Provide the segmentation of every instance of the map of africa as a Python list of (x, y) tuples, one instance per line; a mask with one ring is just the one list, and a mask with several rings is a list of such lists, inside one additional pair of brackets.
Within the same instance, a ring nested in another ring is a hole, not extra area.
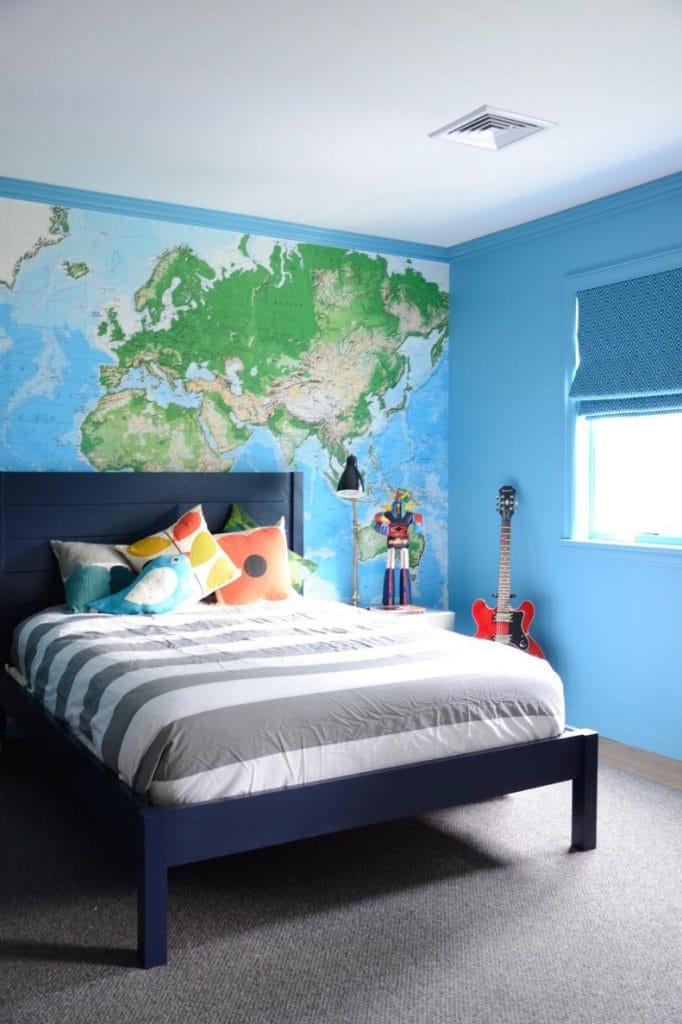
[(350, 507), (336, 498), (335, 486), (348, 453), (355, 453), (366, 480), (368, 499), (359, 505), (362, 603), (380, 602), (385, 539), (372, 528), (372, 517), (398, 487), (409, 491), (424, 520), (424, 532), (412, 536), (413, 600), (435, 606), (446, 602), (447, 482), (447, 268), (441, 264), (95, 212), (0, 199), (0, 354), (4, 363), (0, 447), (4, 469), (37, 470), (205, 471), (299, 469), (305, 473), (306, 556), (319, 564), (305, 590), (318, 596), (347, 598), (350, 588)]

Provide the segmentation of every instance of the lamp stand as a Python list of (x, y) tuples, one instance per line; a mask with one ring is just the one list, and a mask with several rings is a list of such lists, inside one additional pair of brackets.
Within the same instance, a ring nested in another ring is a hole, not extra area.
[(358, 530), (357, 507), (357, 500), (352, 500), (352, 519), (353, 541), (353, 587), (352, 602), (353, 606), (357, 607), (359, 599), (358, 590)]

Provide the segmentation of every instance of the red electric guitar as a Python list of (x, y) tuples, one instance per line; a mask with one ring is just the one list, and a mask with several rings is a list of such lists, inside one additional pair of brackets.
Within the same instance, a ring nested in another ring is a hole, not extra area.
[(515, 488), (508, 485), (500, 488), (497, 503), (497, 509), (501, 517), (500, 555), (497, 600), (497, 606), (493, 608), (487, 605), (483, 599), (476, 600), (472, 606), (472, 614), (477, 627), (475, 637), (482, 638), (517, 647), (537, 657), (544, 658), (543, 650), (530, 636), (529, 631), (535, 612), (533, 602), (526, 600), (516, 608), (511, 607), (510, 598), (514, 596), (510, 592), (510, 556), (511, 520), (517, 505)]

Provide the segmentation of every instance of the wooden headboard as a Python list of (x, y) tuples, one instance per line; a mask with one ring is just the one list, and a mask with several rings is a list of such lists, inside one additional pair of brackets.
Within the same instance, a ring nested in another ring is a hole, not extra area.
[(95, 543), (128, 543), (167, 526), (192, 506), (201, 503), (210, 530), (220, 533), (233, 503), (239, 503), (261, 525), (273, 524), (282, 514), (286, 518), (289, 547), (303, 554), (303, 479), (301, 473), (8, 473), (0, 474), (0, 668), (7, 659), (12, 630), (23, 618), (48, 606), (63, 603), (63, 589), (56, 562), (49, 544), (50, 539), (78, 539)]

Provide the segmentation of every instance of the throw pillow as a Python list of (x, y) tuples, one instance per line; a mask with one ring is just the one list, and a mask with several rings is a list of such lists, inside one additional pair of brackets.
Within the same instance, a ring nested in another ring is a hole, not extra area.
[[(295, 591), (302, 593), (304, 581), (317, 570), (317, 563), (300, 555), (289, 549), (288, 556), (291, 584)], [(251, 515), (237, 503), (232, 505), (228, 519), (224, 527), (224, 532), (228, 533), (258, 528), (258, 525)]]
[(190, 596), (198, 600), (236, 580), (240, 573), (237, 567), (219, 546), (209, 531), (200, 504), (187, 512), (167, 528), (127, 546), (119, 545), (118, 549), (138, 572), (152, 559), (161, 554), (187, 554), (192, 571), (193, 584)]
[(90, 610), (111, 614), (160, 614), (174, 610), (190, 598), (194, 583), (193, 573), (188, 557), (182, 554), (160, 555), (148, 562), (130, 586), (117, 593), (91, 602)]
[(92, 601), (114, 594), (128, 586), (135, 578), (136, 574), (131, 568), (115, 546), (77, 541), (51, 540), (51, 546), (57, 560), (64, 587), (66, 607), (69, 611), (79, 613), (86, 612)]
[(292, 590), (283, 518), (274, 526), (216, 535), (216, 539), (220, 547), (238, 567), (241, 571), (240, 579), (216, 592), (217, 603), (234, 605), (248, 604), (260, 599), (272, 601), (281, 600), (291, 595)]

